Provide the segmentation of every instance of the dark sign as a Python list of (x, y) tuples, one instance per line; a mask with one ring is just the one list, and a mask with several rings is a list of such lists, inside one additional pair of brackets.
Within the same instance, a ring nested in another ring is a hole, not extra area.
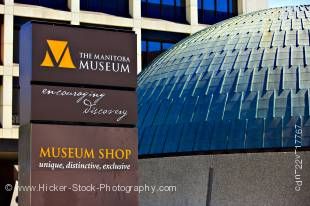
[(92, 85), (101, 85), (119, 87), (136, 88), (137, 69), (136, 36), (134, 32), (128, 32), (116, 30), (108, 30), (58, 25), (52, 25), (34, 22), (23, 25), (20, 33), (22, 45), (21, 43), (20, 76), (22, 84), (28, 84), (31, 82), (51, 82), (71, 84)]
[[(138, 185), (137, 174), (137, 130), (133, 128), (116, 128), (102, 127), (80, 126), (73, 126), (38, 124), (29, 124), (22, 127), (23, 132), (20, 140), (24, 147), (20, 149), (19, 157), (21, 161), (21, 177), (20, 186), (32, 186), (32, 192), (21, 191), (19, 197), (20, 202), (24, 205), (39, 206), (43, 205), (47, 206), (62, 205), (110, 205), (121, 206), (123, 205), (134, 206), (138, 205), (138, 197), (132, 186)], [(59, 190), (53, 191), (56, 187)], [(126, 186), (127, 190), (123, 191)], [(119, 189), (115, 188), (119, 185)]]
[[(28, 88), (31, 91), (23, 91), (28, 87), (22, 88), (23, 93), (27, 95), (21, 95), (21, 102), (25, 103), (21, 107), (21, 123), (26, 124), (32, 121), (49, 121), (95, 123), (105, 123), (117, 125), (136, 125), (137, 119), (137, 106), (136, 93), (132, 91), (111, 90), (105, 89), (97, 89), (73, 87), (65, 87), (41, 85), (33, 85)], [(27, 105), (26, 101), (32, 102)]]
[[(23, 206), (46, 206), (89, 205), (138, 206), (137, 186), (138, 182), (137, 173), (137, 128), (119, 128), (126, 126), (135, 126), (137, 121), (137, 99), (135, 90), (137, 83), (136, 35), (132, 32), (91, 28), (86, 28), (33, 22), (23, 25), (20, 36), (20, 101), (20, 116), (21, 122), (19, 146), (19, 185), (31, 189), (19, 191), (19, 204)], [(90, 123), (98, 125), (103, 124), (115, 127), (90, 126)], [(59, 125), (64, 123), (72, 125)]]

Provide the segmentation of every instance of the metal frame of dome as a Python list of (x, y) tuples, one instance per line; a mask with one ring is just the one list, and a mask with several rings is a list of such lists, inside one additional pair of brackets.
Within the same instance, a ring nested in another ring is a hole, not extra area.
[(139, 77), (138, 83), (139, 115), (139, 155), (209, 151), (223, 151), (261, 149), (291, 148), (295, 146), (295, 125), (299, 125), (303, 128), (302, 141), (302, 147), (310, 147), (310, 90), (310, 6), (295, 6), (291, 7), (274, 8), (232, 18), (209, 27), (185, 39), (153, 61)]

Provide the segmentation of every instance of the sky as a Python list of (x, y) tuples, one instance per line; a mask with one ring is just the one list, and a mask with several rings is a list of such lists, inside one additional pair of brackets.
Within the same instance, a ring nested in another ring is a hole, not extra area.
[(277, 7), (281, 6), (296, 5), (310, 5), (310, 0), (269, 0), (269, 7)]

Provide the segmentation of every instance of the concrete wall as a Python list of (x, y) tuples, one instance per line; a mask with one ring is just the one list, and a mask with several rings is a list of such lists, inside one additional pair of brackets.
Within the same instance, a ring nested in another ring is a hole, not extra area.
[[(294, 173), (295, 169), (295, 155), (293, 152), (281, 153), (263, 153), (210, 155), (175, 157), (144, 159), (139, 159), (140, 185), (177, 185), (177, 192), (171, 192), (142, 193), (140, 196), (140, 206), (245, 206), (309, 206), (310, 198), (310, 163), (310, 152), (299, 152), (303, 161), (303, 168), (301, 174), (303, 185), (300, 192), (295, 191)], [(210, 174), (210, 168), (213, 168), (213, 178)], [(207, 197), (209, 192), (209, 199)]]

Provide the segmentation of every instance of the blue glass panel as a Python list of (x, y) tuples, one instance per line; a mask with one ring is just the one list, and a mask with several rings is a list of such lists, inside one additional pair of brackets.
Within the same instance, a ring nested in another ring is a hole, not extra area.
[(177, 151), (181, 135), (182, 135), (183, 127), (183, 125), (181, 124), (174, 124), (176, 125), (169, 126), (169, 128), (166, 140), (164, 146), (163, 154), (164, 153), (172, 153)]
[(96, 0), (80, 0), (80, 8), (81, 10), (94, 11), (99, 12), (103, 6), (102, 3), (102, 1)]
[(142, 138), (140, 141), (138, 146), (139, 150), (139, 154), (148, 154), (151, 148), (151, 146), (154, 134), (155, 134), (157, 127), (151, 126), (153, 127), (145, 127)]
[(166, 20), (173, 21), (175, 20), (175, 9), (174, 5), (169, 5), (171, 4), (166, 5), (162, 4), (161, 9), (161, 18)]
[(192, 116), (193, 116), (196, 105), (197, 99), (199, 97), (189, 97), (191, 96), (187, 97), (185, 101), (184, 106), (181, 113), (179, 118), (179, 122), (184, 123), (188, 123), (192, 120)]
[(153, 92), (152, 99), (157, 100), (161, 93), (165, 84), (166, 84), (167, 80), (167, 79), (164, 78), (160, 80), (159, 81), (156, 87)]
[(160, 102), (160, 107), (158, 113), (157, 111), (157, 115), (154, 121), (154, 124), (157, 125), (164, 124), (166, 122), (166, 118), (169, 111), (170, 107), (172, 104), (171, 100), (162, 100), (161, 104)]
[(80, 2), (80, 6), (81, 10), (91, 11), (100, 12), (106, 13), (119, 16), (129, 17), (129, 0), (112, 0), (114, 1), (106, 0), (81, 0)]
[(254, 118), (256, 115), (256, 111), (257, 103), (258, 93), (256, 92), (246, 92), (244, 95), (242, 104), (240, 117), (245, 119), (248, 118)]
[(257, 110), (257, 116), (260, 118), (264, 118), (271, 117), (273, 116), (274, 100), (274, 95), (273, 91), (267, 91), (265, 92), (261, 92), (263, 93), (259, 96)]
[(147, 122), (147, 124), (144, 124), (147, 126), (152, 125), (154, 119), (157, 114), (158, 109), (160, 104), (159, 104), (156, 102), (154, 102), (150, 107), (150, 109), (147, 114), (144, 120), (144, 122)]
[(204, 122), (199, 124), (197, 123), (199, 126), (197, 133), (197, 137), (196, 138), (194, 150), (197, 151), (206, 151), (210, 150), (210, 146), (211, 140), (213, 134), (214, 128), (214, 122)]
[(213, 130), (217, 132), (214, 132), (211, 141), (210, 150), (214, 150), (212, 151), (219, 150), (226, 150), (227, 148), (227, 138), (229, 134), (231, 125), (231, 121), (220, 121), (215, 123), (215, 130)]
[(173, 46), (175, 44), (173, 43), (169, 43), (163, 42), (162, 44), (162, 48), (163, 50), (167, 50)]
[(200, 96), (204, 95), (205, 92), (210, 80), (212, 73), (213, 72), (204, 72), (206, 73), (201, 73), (202, 77), (198, 82), (198, 83), (195, 88), (194, 94), (192, 95), (196, 96)]
[(262, 148), (263, 144), (263, 138), (262, 140), (264, 129), (264, 119), (249, 119), (247, 123), (247, 129), (246, 140), (245, 145), (246, 149), (261, 148)]
[(208, 112), (209, 107), (211, 102), (211, 95), (204, 95), (199, 97), (195, 110), (195, 111), (192, 122), (204, 122), (206, 119)]
[(245, 135), (246, 120), (237, 120), (239, 119), (232, 121), (232, 125), (228, 139), (227, 149), (244, 149)]
[(164, 19), (173, 21), (175, 17), (175, 9), (174, 0), (162, 0), (162, 11), (161, 9), (162, 18)]
[(203, 3), (203, 0), (198, 0), (198, 9), (202, 9), (203, 8), (203, 4), (202, 6)]
[(232, 14), (233, 14), (234, 10), (234, 0), (229, 0), (229, 13)]
[(68, 10), (67, 1), (67, 0), (35, 0), (15, 0), (16, 3), (28, 4), (41, 6), (50, 8), (64, 10)]
[(189, 76), (184, 85), (182, 91), (181, 89), (181, 93), (180, 96), (187, 97), (187, 96), (191, 96), (193, 91), (196, 84), (196, 79), (197, 79), (199, 75), (192, 75), (190, 76)]
[(149, 0), (147, 4), (147, 9), (146, 16), (149, 17), (156, 18), (160, 18), (161, 16), (161, 11), (160, 0)]
[(226, 94), (223, 94), (219, 95), (213, 96), (212, 102), (209, 113), (208, 117), (208, 121), (217, 120), (218, 120), (222, 119), (224, 108), (226, 101)]
[(302, 138), (302, 147), (310, 147), (310, 138), (309, 137), (306, 137)]
[(216, 10), (218, 11), (216, 12), (223, 12), (227, 13), (228, 9), (228, 7), (227, 0), (216, 0), (217, 2), (216, 6), (217, 6)]
[(174, 0), (162, 0), (162, 4), (165, 5), (174, 6)]
[(164, 143), (165, 143), (167, 136), (169, 127), (165, 125), (162, 125), (158, 127), (161, 128), (157, 130), (155, 135), (154, 136), (151, 148), (150, 154), (159, 154), (163, 152)]
[(177, 8), (178, 7), (184, 7), (185, 5), (185, 0), (175, 0)]
[(147, 87), (145, 92), (142, 98), (140, 98), (140, 102), (141, 104), (148, 100), (152, 94), (154, 89), (155, 89), (156, 85), (157, 82), (155, 80), (154, 82), (147, 84), (150, 86), (148, 87)]
[(204, 10), (214, 11), (215, 9), (215, 0), (204, 0), (203, 2), (203, 6)]
[(235, 93), (229, 97), (226, 104), (224, 114), (224, 119), (237, 119), (239, 115), (241, 99), (241, 93)]
[(221, 85), (223, 83), (225, 75), (225, 71), (218, 71), (220, 72), (216, 72), (216, 73), (211, 80), (208, 90), (208, 93), (219, 93), (221, 88), (220, 84)]
[(199, 0), (198, 3), (198, 15), (199, 21), (200, 23), (209, 24), (213, 24), (223, 20), (229, 18), (234, 15), (236, 15), (236, 11), (235, 13), (237, 1), (235, 0)]
[(264, 148), (278, 148), (282, 147), (282, 119), (280, 118), (276, 118), (272, 119), (269, 119), (265, 120), (265, 129), (264, 144)]
[(139, 105), (138, 109), (139, 108), (138, 122), (138, 126), (139, 128), (141, 124), (143, 124), (145, 116), (146, 117), (147, 116), (149, 108), (151, 104), (151, 103), (146, 104), (146, 102), (143, 107), (139, 106), (142, 104), (139, 104)]
[(170, 98), (178, 98), (180, 94), (179, 92), (181, 91), (184, 85), (184, 84), (186, 81), (187, 76), (183, 75), (177, 80), (179, 81), (176, 81), (172, 91), (170, 95)]
[(186, 13), (185, 8), (185, 1), (183, 0), (149, 0), (141, 3), (142, 11), (142, 16), (154, 18), (158, 18), (177, 22), (186, 22), (185, 13)]
[(275, 116), (280, 117), (285, 116), (290, 114), (291, 110), (290, 102), (289, 93), (291, 92), (283, 90), (285, 91), (281, 92), (276, 92), (275, 99), (275, 103), (274, 112)]
[(177, 78), (175, 77), (171, 77), (171, 78), (167, 84), (164, 88), (164, 90), (162, 92), (160, 97), (163, 98), (168, 98), (168, 97), (170, 93)]
[(187, 151), (193, 151), (195, 141), (196, 137), (196, 132), (198, 128), (198, 125), (195, 123), (188, 123), (190, 124), (185, 124), (184, 127), (181, 139), (179, 145), (178, 151), (186, 152)]
[(143, 52), (147, 52), (147, 42), (144, 40), (142, 40), (142, 45), (141, 43), (142, 49), (141, 47), (142, 51)]
[(176, 0), (176, 2), (175, 15), (174, 20), (178, 22), (185, 23), (186, 21), (186, 13), (185, 4), (185, 0)]
[(174, 124), (178, 122), (180, 113), (182, 111), (184, 99), (178, 98), (180, 99), (174, 99), (172, 105), (173, 103), (173, 107), (171, 107), (167, 116), (166, 122), (169, 124)]
[(217, 0), (217, 6), (216, 11), (217, 9), (216, 15), (217, 21), (220, 21), (226, 19), (230, 17), (228, 11), (228, 7), (227, 0)]
[(161, 46), (160, 42), (150, 41), (148, 43), (148, 51), (151, 52), (156, 52), (161, 51)]
[(144, 134), (142, 133), (145, 132), (145, 128), (140, 128), (142, 129), (138, 129), (138, 143), (141, 143), (142, 142), (142, 138)]
[(160, 0), (148, 0), (148, 3), (155, 4), (160, 4)]
[(142, 0), (141, 5), (141, 16), (148, 16), (148, 5), (147, 0)]

